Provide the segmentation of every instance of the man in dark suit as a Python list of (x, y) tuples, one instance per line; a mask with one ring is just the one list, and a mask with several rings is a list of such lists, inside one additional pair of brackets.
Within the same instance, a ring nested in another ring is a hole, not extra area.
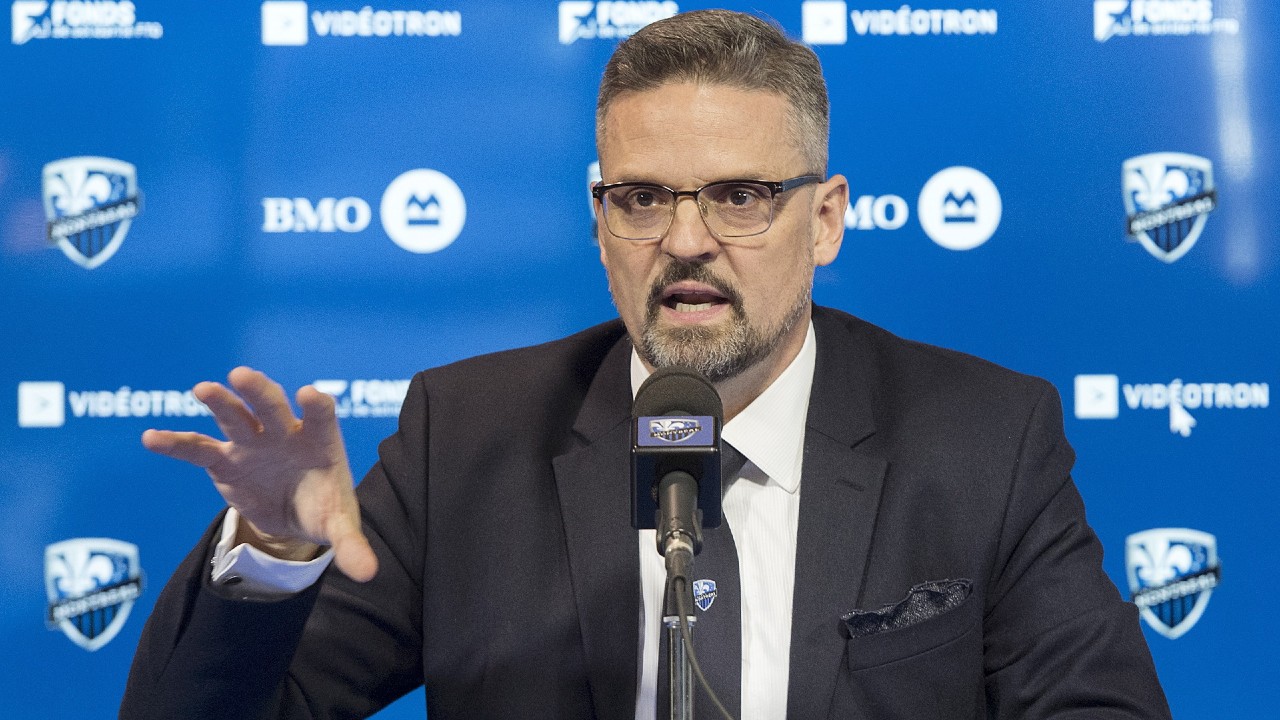
[(735, 13), (704, 11), (653, 23), (618, 48), (601, 83), (597, 132), (603, 182), (594, 188), (601, 256), (621, 319), (545, 345), (476, 358), (416, 375), (405, 400), (398, 432), (381, 445), (379, 462), (354, 491), (330, 399), (309, 387), (298, 391), (299, 421), (281, 387), (247, 367), (195, 388), (228, 438), (148, 430), (146, 447), (205, 467), (232, 508), (209, 531), (164, 590), (143, 634), (120, 715), (127, 718), (358, 717), (369, 714), (425, 681), (431, 717), (652, 718), (657, 698), (654, 541), (630, 528), (627, 476), (632, 392), (653, 368), (691, 365), (712, 380), (725, 403), (725, 437), (746, 456), (723, 499), (740, 571), (741, 640), (704, 654), (726, 655), (738, 690), (725, 693), (740, 718), (1169, 717), (1136, 617), (1101, 570), (1101, 551), (1069, 475), (1073, 454), (1062, 435), (1059, 401), (1051, 386), (961, 354), (905, 341), (841, 312), (811, 305), (813, 267), (834, 261), (842, 238), (848, 181), (826, 171), (827, 100), (817, 58), (764, 22)]

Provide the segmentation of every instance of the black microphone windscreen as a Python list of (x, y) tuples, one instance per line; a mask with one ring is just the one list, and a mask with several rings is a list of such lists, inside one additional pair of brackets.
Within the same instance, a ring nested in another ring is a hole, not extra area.
[(637, 392), (633, 407), (633, 417), (672, 415), (687, 415), (723, 417), (722, 403), (718, 392), (702, 374), (690, 368), (677, 366), (659, 368), (646, 379)]

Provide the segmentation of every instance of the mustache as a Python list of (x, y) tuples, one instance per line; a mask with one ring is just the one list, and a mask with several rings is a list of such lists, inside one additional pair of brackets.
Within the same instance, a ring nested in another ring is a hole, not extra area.
[(665, 287), (683, 281), (691, 281), (705, 284), (713, 288), (727, 299), (733, 309), (741, 311), (743, 302), (741, 294), (731, 283), (717, 276), (704, 264), (694, 263), (682, 260), (672, 260), (652, 284), (647, 304), (650, 315), (657, 314)]

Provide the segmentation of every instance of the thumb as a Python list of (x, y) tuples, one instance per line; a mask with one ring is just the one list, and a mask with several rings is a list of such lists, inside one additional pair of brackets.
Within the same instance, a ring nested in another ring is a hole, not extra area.
[(334, 561), (340, 571), (355, 582), (367, 582), (375, 577), (378, 567), (378, 561), (369, 542), (359, 527), (359, 521), (348, 515), (341, 515), (333, 518), (326, 529), (329, 540), (334, 550), (335, 556)]

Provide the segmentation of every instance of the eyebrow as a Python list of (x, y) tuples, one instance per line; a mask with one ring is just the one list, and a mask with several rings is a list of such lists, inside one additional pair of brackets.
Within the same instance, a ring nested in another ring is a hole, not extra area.
[[(739, 174), (727, 174), (722, 177), (705, 182), (702, 186), (724, 182), (739, 181), (771, 181), (767, 174), (758, 172), (750, 172)], [(632, 179), (622, 179), (614, 181), (608, 181), (602, 180), (602, 184), (635, 183), (667, 187), (678, 190), (682, 189), (659, 180), (649, 179), (649, 176), (640, 175)]]

